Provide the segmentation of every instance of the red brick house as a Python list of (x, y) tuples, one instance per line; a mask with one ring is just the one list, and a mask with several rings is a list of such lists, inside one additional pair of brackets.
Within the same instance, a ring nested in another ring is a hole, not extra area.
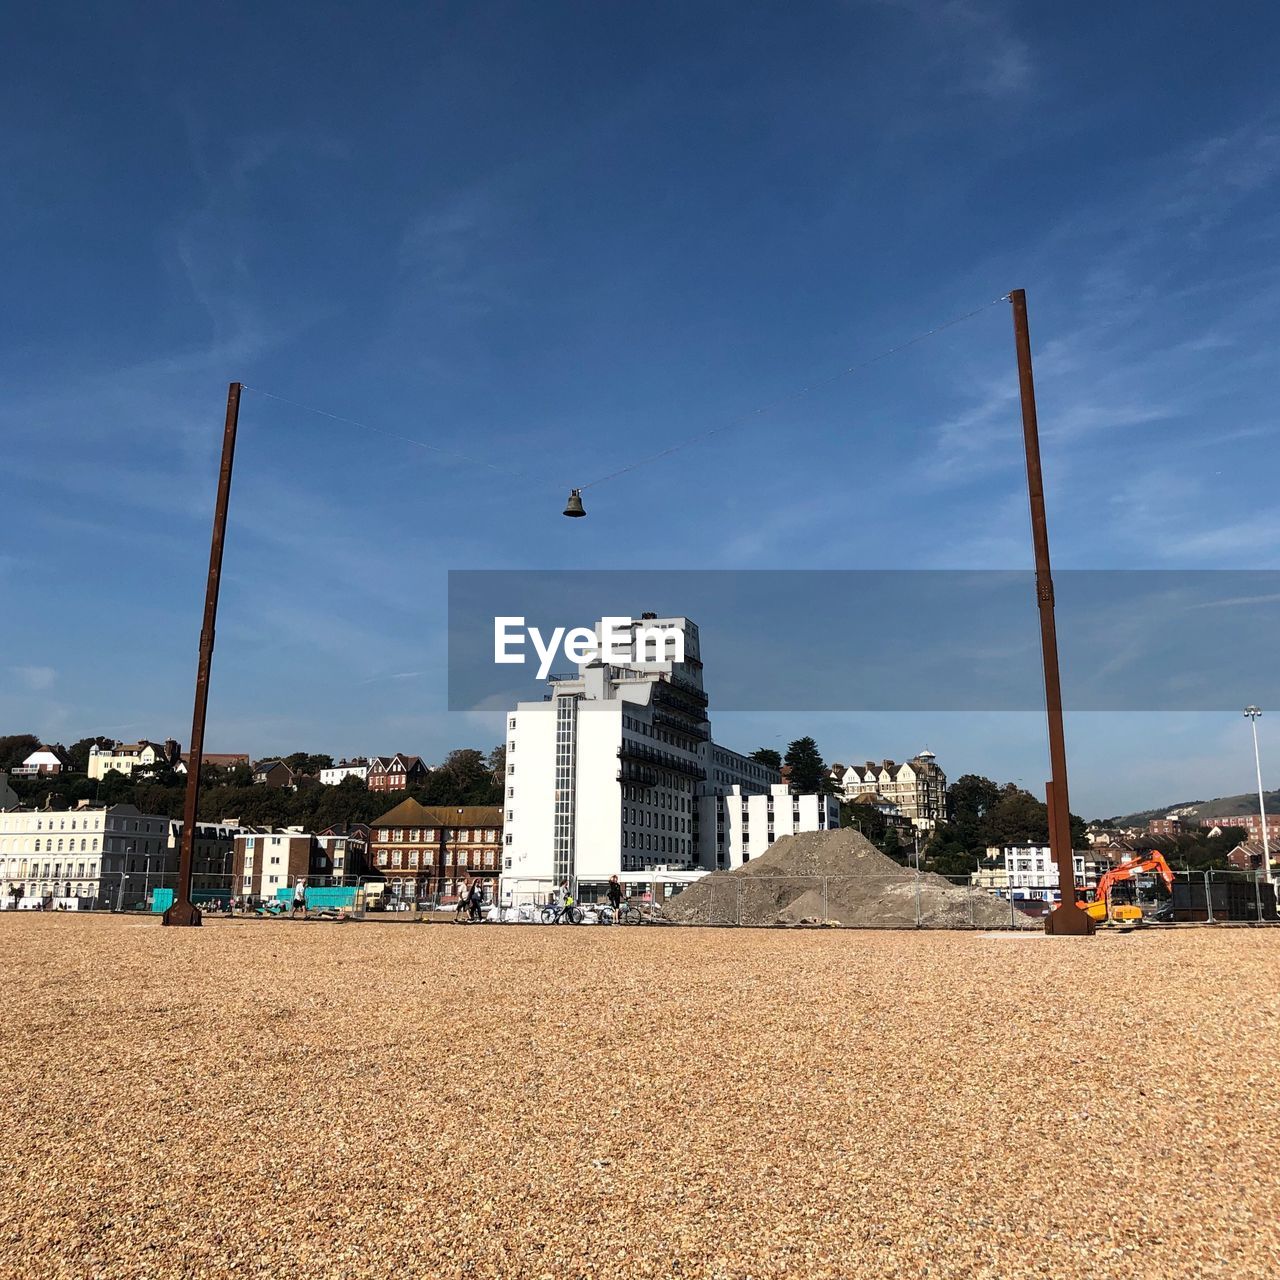
[(371, 823), (368, 858), (373, 873), (383, 875), (393, 896), (421, 898), (435, 893), (452, 894), (471, 879), (478, 879), (490, 886), (490, 895), (495, 894), (501, 866), (502, 810), (496, 806), (423, 806), (410, 797)]
[(366, 783), (370, 791), (401, 791), (415, 787), (424, 783), (430, 771), (419, 756), (398, 753), (390, 757), (374, 757), (370, 759)]

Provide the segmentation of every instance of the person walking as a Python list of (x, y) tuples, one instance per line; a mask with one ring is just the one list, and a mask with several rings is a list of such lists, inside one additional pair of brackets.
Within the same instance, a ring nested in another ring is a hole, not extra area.
[(610, 877), (607, 888), (608, 900), (613, 911), (612, 922), (618, 924), (623, 896), (619, 876), (615, 874)]
[(302, 878), (298, 878), (295, 883), (292, 902), (291, 918), (296, 916), (300, 910), (303, 918), (306, 919), (306, 881)]
[(472, 922), (481, 922), (483, 897), (479, 879), (472, 881), (468, 897), (469, 917)]

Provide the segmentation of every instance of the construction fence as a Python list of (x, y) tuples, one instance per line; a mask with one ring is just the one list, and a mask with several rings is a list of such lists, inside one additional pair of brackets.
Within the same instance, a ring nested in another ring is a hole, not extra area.
[[(904, 869), (893, 876), (810, 876), (673, 873), (630, 873), (621, 881), (626, 923), (728, 927), (827, 926), (874, 929), (1026, 930), (1039, 928), (1057, 900), (1054, 891), (975, 887), (967, 877), (946, 877)], [(1146, 924), (1278, 924), (1276, 893), (1260, 871), (1176, 871), (1172, 893), (1147, 887), (1137, 896)], [(158, 913), (170, 906), (176, 890), (176, 873), (116, 873), (85, 883), (0, 880), (0, 911)], [(471, 915), (451, 893), (407, 893), (377, 877), (312, 879), (307, 883), (307, 915), (408, 922), (462, 919)], [(551, 879), (484, 883), (479, 919), (486, 923), (544, 923), (545, 906), (556, 900), (558, 887)], [(210, 916), (269, 917), (292, 913), (292, 890), (282, 886), (266, 899), (233, 894), (230, 876), (194, 875), (192, 898)], [(588, 924), (608, 922), (608, 882), (582, 880), (569, 887)]]

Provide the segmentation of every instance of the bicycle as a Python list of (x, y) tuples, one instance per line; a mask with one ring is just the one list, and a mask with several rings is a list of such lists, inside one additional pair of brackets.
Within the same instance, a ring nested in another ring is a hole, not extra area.
[(542, 908), (540, 917), (543, 924), (557, 924), (561, 923), (582, 924), (584, 916), (580, 907), (575, 903), (568, 906), (548, 904)]
[(636, 925), (640, 923), (642, 918), (641, 913), (637, 907), (625, 903), (616, 913), (611, 906), (606, 906), (599, 909), (599, 915), (600, 923), (606, 925), (615, 923)]

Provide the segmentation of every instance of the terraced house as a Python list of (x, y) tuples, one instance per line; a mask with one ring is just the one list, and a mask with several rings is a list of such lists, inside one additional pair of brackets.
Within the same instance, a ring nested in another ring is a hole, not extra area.
[(417, 900), (435, 893), (454, 894), (471, 879), (482, 880), (490, 897), (495, 892), (500, 869), (500, 853), (502, 842), (502, 810), (495, 806), (424, 806), (409, 798), (370, 824), (369, 858), (375, 872), (385, 877), (391, 896)]
[(164, 875), (171, 819), (160, 815), (141, 814), (133, 805), (120, 804), (108, 807), (53, 811), (20, 810), (0, 813), (0, 897), (4, 908), (30, 906), (48, 897), (60, 904), (118, 906), (141, 902)]
[(369, 791), (388, 791), (405, 790), (419, 785), (425, 781), (431, 769), (417, 756), (398, 753), (390, 757), (374, 757), (370, 759), (365, 780)]

